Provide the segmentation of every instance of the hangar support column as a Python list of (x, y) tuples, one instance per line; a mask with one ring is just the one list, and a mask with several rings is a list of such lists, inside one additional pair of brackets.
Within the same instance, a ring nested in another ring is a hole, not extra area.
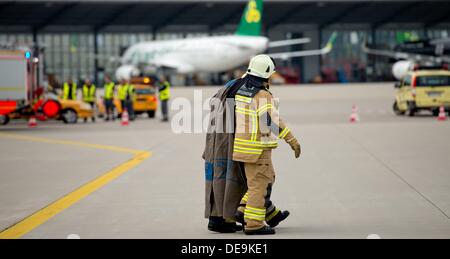
[(97, 86), (99, 82), (98, 80), (99, 64), (98, 59), (99, 55), (98, 46), (98, 31), (96, 28), (93, 33), (94, 41), (94, 81)]
[[(321, 56), (312, 56), (308, 57), (304, 57), (303, 64), (303, 83), (307, 83), (313, 80), (315, 76), (320, 75), (321, 67)], [(307, 30), (303, 32), (303, 37), (310, 38), (311, 42), (305, 45), (303, 49), (318, 49), (322, 47), (321, 38), (321, 32), (318, 28), (313, 30)]]

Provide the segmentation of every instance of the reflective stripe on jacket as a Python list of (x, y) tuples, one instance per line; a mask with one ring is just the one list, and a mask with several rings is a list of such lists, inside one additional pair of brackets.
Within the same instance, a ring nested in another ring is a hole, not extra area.
[(245, 96), (240, 89), (235, 97), (236, 106), (235, 107), (236, 128), (233, 153), (233, 160), (237, 161), (255, 163), (260, 157), (264, 150), (275, 149), (278, 145), (277, 137), (280, 139), (290, 139), (292, 136), (289, 129), (280, 118), (278, 112), (278, 105), (270, 92), (262, 89), (258, 89), (256, 94)]

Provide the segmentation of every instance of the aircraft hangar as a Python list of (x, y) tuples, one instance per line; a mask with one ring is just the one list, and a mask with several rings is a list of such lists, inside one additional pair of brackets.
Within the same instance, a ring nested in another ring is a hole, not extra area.
[[(91, 57), (98, 55), (119, 57), (126, 48), (137, 42), (228, 34), (235, 31), (247, 1), (243, 0), (224, 1), (220, 0), (169, 0), (91, 1), (87, 0), (73, 1), (54, 0), (44, 1), (1, 1), (0, 6), (0, 42), (18, 42), (28, 44), (35, 42), (47, 48), (45, 52), (45, 72), (62, 81), (71, 76), (78, 78), (87, 76), (98, 78), (99, 72), (113, 73), (118, 64), (104, 59), (96, 59)], [(334, 30), (339, 32), (333, 52), (323, 58), (311, 57), (286, 61), (286, 66), (292, 68), (299, 75), (296, 81), (305, 83), (313, 81), (315, 77), (322, 74), (327, 77), (327, 81), (336, 81), (341, 80), (350, 82), (391, 80), (390, 63), (385, 59), (369, 58), (361, 50), (362, 41), (366, 39), (370, 43), (383, 48), (393, 48), (402, 41), (429, 38), (446, 38), (449, 34), (450, 14), (450, 1), (428, 1), (398, 0), (394, 1), (370, 0), (341, 1), (337, 0), (312, 1), (308, 0), (292, 1), (265, 0), (262, 33), (272, 40), (280, 40), (289, 38), (308, 37), (312, 41), (307, 45), (284, 48), (290, 50), (318, 48), (327, 42), (329, 36)]]

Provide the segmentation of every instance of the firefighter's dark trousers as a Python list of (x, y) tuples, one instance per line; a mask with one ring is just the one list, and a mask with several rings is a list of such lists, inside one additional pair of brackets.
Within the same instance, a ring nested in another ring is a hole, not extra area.
[(271, 159), (271, 152), (269, 151), (263, 154), (261, 159), (255, 163), (244, 163), (245, 173), (247, 180), (248, 190), (242, 199), (239, 210), (244, 213), (244, 219), (246, 224), (245, 228), (248, 230), (253, 230), (261, 228), (266, 224), (264, 222), (269, 220), (279, 212), (271, 201), (272, 187), (275, 181), (275, 173)]

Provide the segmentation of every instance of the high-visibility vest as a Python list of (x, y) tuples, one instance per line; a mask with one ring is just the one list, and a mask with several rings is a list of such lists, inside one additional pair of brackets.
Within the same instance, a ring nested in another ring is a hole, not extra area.
[(126, 84), (120, 85), (119, 84), (118, 90), (118, 94), (119, 100), (123, 101), (126, 100), (133, 100), (134, 96), (134, 86), (127, 83)]
[(96, 86), (93, 84), (92, 84), (89, 86), (85, 84), (84, 86), (83, 84), (83, 101), (86, 102), (95, 102), (96, 98)]
[(105, 93), (104, 94), (104, 99), (108, 100), (112, 100), (114, 97), (114, 89), (115, 85), (114, 82), (110, 82), (110, 83), (104, 85), (104, 89)]
[(128, 84), (121, 84), (120, 86), (119, 84), (118, 91), (118, 96), (119, 100), (123, 101), (126, 100), (127, 96), (128, 88)]
[(63, 86), (63, 99), (66, 100), (76, 100), (77, 98), (77, 87), (76, 83), (72, 83), (72, 86), (68, 86), (70, 85), (66, 82)]
[(134, 86), (129, 84), (128, 86), (127, 93), (127, 99), (130, 100), (134, 101), (134, 96), (135, 98), (134, 93), (135, 91)]
[(162, 81), (162, 85), (159, 89), (159, 97), (160, 101), (166, 101), (170, 99), (170, 83), (168, 81), (164, 81), (163, 83)]

